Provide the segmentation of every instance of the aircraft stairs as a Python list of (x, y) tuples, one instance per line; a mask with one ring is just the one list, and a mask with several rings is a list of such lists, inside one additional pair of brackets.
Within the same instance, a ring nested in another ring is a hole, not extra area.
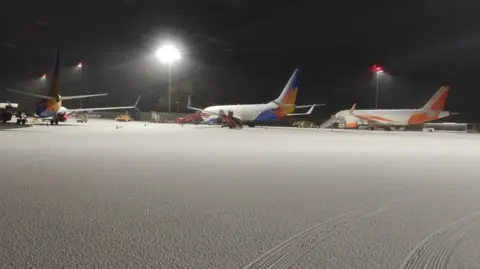
[(320, 125), (320, 128), (327, 128), (332, 127), (333, 124), (341, 122), (339, 120), (339, 119), (334, 116), (332, 116), (332, 117)]
[(192, 122), (198, 119), (201, 119), (202, 115), (202, 113), (201, 112), (197, 112), (193, 114), (188, 116), (182, 117), (177, 118), (176, 122), (179, 124), (183, 124), (182, 125), (186, 123)]

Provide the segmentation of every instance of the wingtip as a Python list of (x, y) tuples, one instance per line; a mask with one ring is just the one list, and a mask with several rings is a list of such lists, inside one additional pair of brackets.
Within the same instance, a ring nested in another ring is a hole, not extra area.
[(191, 107), (191, 95), (188, 96), (187, 104), (187, 108)]
[(315, 105), (312, 105), (314, 106), (310, 106), (312, 107), (308, 110), (307, 115), (310, 115), (313, 111), (315, 107)]
[(140, 111), (137, 106), (138, 106), (140, 100), (142, 95), (139, 95), (139, 96), (136, 101), (133, 107), (135, 109), (139, 112), (140, 112)]

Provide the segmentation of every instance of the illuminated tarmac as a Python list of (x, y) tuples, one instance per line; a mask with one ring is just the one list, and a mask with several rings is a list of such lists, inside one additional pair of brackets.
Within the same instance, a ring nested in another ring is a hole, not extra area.
[(91, 268), (95, 267), (148, 268), (423, 268), (427, 264), (433, 268), (473, 268), (479, 264), (480, 217), (476, 213), (480, 211), (480, 135), (460, 133), (437, 133), (333, 130), (287, 128), (245, 128), (237, 131), (216, 127), (135, 122), (121, 123), (105, 120), (91, 120), (85, 124), (70, 123), (57, 126), (36, 125), (26, 127), (14, 125), (0, 126), (0, 135), (3, 140), (0, 170), (0, 263), (7, 268), (38, 267)]

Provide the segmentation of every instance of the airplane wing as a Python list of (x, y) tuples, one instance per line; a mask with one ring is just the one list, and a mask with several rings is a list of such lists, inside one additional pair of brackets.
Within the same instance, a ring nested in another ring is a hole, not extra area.
[(305, 108), (315, 106), (325, 106), (325, 104), (316, 104), (312, 105), (307, 105), (295, 106), (295, 108)]
[(38, 98), (47, 99), (51, 100), (55, 99), (54, 97), (43, 95), (31, 93), (19, 91), (11, 89), (4, 89), (7, 91), (13, 92), (19, 94), (30, 96)]
[(219, 113), (208, 111), (198, 108), (187, 106), (188, 109), (192, 110), (197, 111), (208, 114), (212, 114), (216, 115), (221, 116), (220, 113)]
[(8, 107), (14, 108), (18, 108), (18, 103), (12, 103), (8, 102), (6, 103), (0, 103), (0, 109), (6, 109)]
[(105, 96), (109, 94), (108, 93), (104, 93), (102, 94), (95, 94), (85, 95), (69, 96), (62, 96), (61, 99), (64, 100), (80, 99), (85, 98), (101, 96)]
[(219, 116), (221, 116), (220, 113), (213, 112), (204, 110), (205, 109), (196, 108), (191, 106), (191, 96), (188, 97), (187, 107), (188, 109), (201, 112), (209, 114), (213, 114)]
[[(48, 99), (52, 100), (56, 98), (53, 97), (39, 94), (30, 93), (21, 91), (19, 91), (12, 89), (4, 89), (7, 91), (13, 92), (19, 94), (35, 97), (44, 99)], [(106, 93), (102, 93), (104, 94), (93, 94), (87, 95), (67, 96), (62, 96), (61, 99), (64, 100), (68, 100), (85, 98), (101, 96), (109, 95)]]
[(287, 116), (293, 116), (310, 115), (312, 113), (315, 106), (322, 106), (326, 104), (314, 104), (312, 105), (307, 105), (297, 106), (294, 108), (303, 108), (310, 107), (310, 109), (305, 113), (295, 113), (287, 114)]
[(72, 109), (68, 109), (67, 114), (69, 114), (77, 112), (86, 112), (95, 111), (114, 110), (135, 109), (138, 111), (139, 111), (137, 107), (138, 104), (141, 97), (142, 96), (139, 96), (136, 102), (133, 106), (129, 106), (111, 107), (91, 108), (84, 108)]

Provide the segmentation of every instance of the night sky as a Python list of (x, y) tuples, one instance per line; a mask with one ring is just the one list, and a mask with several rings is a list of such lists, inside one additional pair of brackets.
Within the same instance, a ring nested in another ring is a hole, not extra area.
[[(140, 0), (64, 1), (2, 1), (0, 9), (2, 27), (0, 31), (0, 87), (43, 93), (48, 85), (38, 78), (44, 73), (50, 74), (56, 45), (60, 43), (62, 51), (61, 94), (66, 95), (107, 92), (109, 96), (86, 100), (84, 106), (113, 105), (130, 105), (139, 94), (143, 94), (140, 110), (167, 110), (168, 68), (154, 57), (155, 49), (166, 42), (177, 44), (182, 49), (183, 59), (174, 65), (174, 101), (179, 98), (180, 110), (184, 110), (187, 96), (193, 94), (192, 100), (195, 107), (215, 104), (268, 102), (277, 97), (293, 70), (298, 66), (302, 72), (297, 104), (326, 103), (327, 107), (316, 109), (316, 117), (327, 117), (336, 110), (350, 108), (355, 101), (358, 108), (373, 108), (375, 103), (375, 90), (374, 77), (368, 68), (375, 63), (384, 66), (388, 73), (380, 82), (380, 108), (420, 108), (441, 85), (446, 84), (452, 86), (446, 109), (462, 113), (451, 120), (480, 121), (477, 106), (480, 99), (479, 75), (480, 63), (480, 1), (376, 1), (260, 1), (246, 0), (164, 1)], [(0, 101), (8, 100), (28, 104), (31, 99), (0, 91)], [(73, 67), (81, 60), (85, 66), (80, 72)], [(80, 106), (77, 100), (65, 104), (71, 107)]]

